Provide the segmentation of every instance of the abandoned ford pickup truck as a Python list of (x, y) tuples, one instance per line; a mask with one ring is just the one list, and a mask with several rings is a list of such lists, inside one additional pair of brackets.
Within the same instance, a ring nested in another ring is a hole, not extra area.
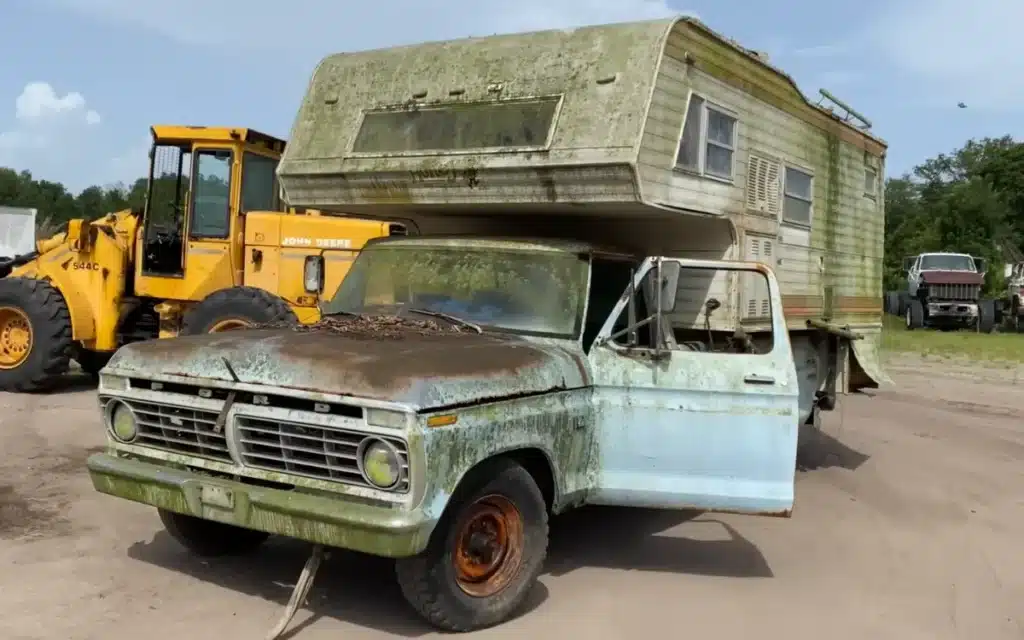
[[(273, 533), (342, 548), (395, 558), (398, 580), (409, 603), (436, 627), (463, 632), (503, 622), (521, 605), (546, 559), (549, 516), (586, 503), (785, 516), (792, 511), (798, 432), (850, 390), (878, 384), (882, 215), (875, 183), (885, 146), (866, 131), (805, 100), (789, 79), (761, 58), (687, 18), (482, 38), (331, 56), (315, 72), (277, 175), (289, 205), (404, 222), (410, 236), (373, 240), (359, 253), (337, 291), (325, 292), (322, 322), (304, 327), (275, 326), (133, 344), (120, 348), (101, 375), (99, 395), (110, 446), (87, 463), (97, 491), (155, 506), (172, 537), (199, 554), (251, 551)], [(307, 288), (322, 289), (313, 260)]]

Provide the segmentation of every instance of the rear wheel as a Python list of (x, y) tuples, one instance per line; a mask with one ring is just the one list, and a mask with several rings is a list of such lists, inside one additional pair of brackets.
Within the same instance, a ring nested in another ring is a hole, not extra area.
[(426, 550), (418, 556), (401, 559), (395, 564), (398, 581), (407, 600), (419, 614), (436, 627), (448, 631), (466, 632), (495, 625), (507, 620), (523, 603), (539, 574), (547, 551), (548, 529), (546, 504), (538, 486), (527, 470), (511, 460), (499, 459), (477, 469), (459, 490), (436, 529)]
[(207, 520), (158, 508), (159, 518), (169, 535), (185, 548), (199, 556), (206, 557), (241, 555), (253, 551), (269, 538), (269, 534), (214, 521)]
[(283, 299), (262, 289), (251, 287), (234, 287), (215, 292), (190, 309), (184, 317), (181, 335), (192, 335), (228, 331), (247, 328), (256, 325), (272, 323), (298, 324), (297, 316)]
[(0, 389), (16, 391), (32, 391), (41, 389), (55, 377), (63, 374), (68, 370), (72, 341), (70, 314), (64, 298), (57, 289), (45, 281), (29, 278), (0, 278)]
[(991, 299), (981, 299), (978, 304), (978, 311), (977, 328), (980, 333), (990, 333), (994, 330), (996, 322), (995, 305), (995, 301)]

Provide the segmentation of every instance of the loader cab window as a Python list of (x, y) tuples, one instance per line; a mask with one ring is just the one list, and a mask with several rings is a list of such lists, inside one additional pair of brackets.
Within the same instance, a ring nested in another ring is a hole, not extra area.
[(279, 211), (278, 187), (276, 177), (276, 170), (279, 161), (277, 158), (260, 155), (250, 152), (246, 152), (243, 157), (241, 192), (241, 213), (246, 213), (252, 211)]
[(183, 271), (183, 252), (182, 233), (186, 213), (192, 168), (191, 152), (188, 146), (166, 145), (157, 144), (151, 149), (149, 181), (146, 200), (142, 254), (142, 271), (147, 274), (164, 275), (180, 275)]
[(229, 236), (230, 216), (230, 202), (232, 151), (219, 150), (198, 150), (195, 155), (195, 174), (189, 235), (189, 239), (225, 239)]

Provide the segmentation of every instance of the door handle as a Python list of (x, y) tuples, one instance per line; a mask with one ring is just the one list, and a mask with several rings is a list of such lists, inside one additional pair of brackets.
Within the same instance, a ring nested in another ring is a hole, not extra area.
[(770, 376), (765, 376), (757, 374), (749, 374), (744, 377), (744, 382), (748, 384), (752, 384), (771, 385), (775, 384), (775, 378)]

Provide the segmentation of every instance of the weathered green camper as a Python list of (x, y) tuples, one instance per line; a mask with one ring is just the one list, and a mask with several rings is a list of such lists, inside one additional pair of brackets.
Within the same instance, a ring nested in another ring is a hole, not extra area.
[[(422, 234), (447, 232), (510, 235), (557, 235), (609, 244), (643, 254), (754, 260), (771, 265), (779, 276), (789, 328), (800, 332), (810, 319), (847, 327), (864, 335), (843, 367), (853, 386), (872, 386), (886, 378), (879, 361), (884, 214), (882, 188), (886, 143), (852, 121), (809, 101), (791, 78), (761, 56), (718, 34), (695, 19), (675, 19), (466, 39), (330, 56), (318, 66), (297, 117), (278, 173), (289, 202), (297, 206), (410, 219)], [(763, 317), (768, 305), (764, 288), (711, 291), (748, 325)]]
[[(584, 504), (706, 510), (785, 517), (792, 513), (798, 434), (850, 388), (877, 384), (883, 215), (878, 184), (885, 147), (876, 137), (809, 103), (785, 74), (694, 20), (679, 19), (473, 39), (331, 56), (316, 69), (278, 173), (290, 205), (406, 222), (411, 236), (373, 240), (364, 247), (315, 326), (255, 329), (132, 344), (120, 349), (101, 374), (100, 397), (110, 450), (89, 457), (89, 470), (98, 491), (156, 506), (169, 533), (198, 554), (251, 551), (272, 533), (395, 558), (397, 578), (407, 599), (426, 620), (446, 630), (468, 631), (503, 622), (521, 606), (544, 565), (550, 516)], [(323, 264), (304, 253), (306, 290), (320, 294)], [(291, 603), (300, 603), (310, 580), (302, 578)]]

